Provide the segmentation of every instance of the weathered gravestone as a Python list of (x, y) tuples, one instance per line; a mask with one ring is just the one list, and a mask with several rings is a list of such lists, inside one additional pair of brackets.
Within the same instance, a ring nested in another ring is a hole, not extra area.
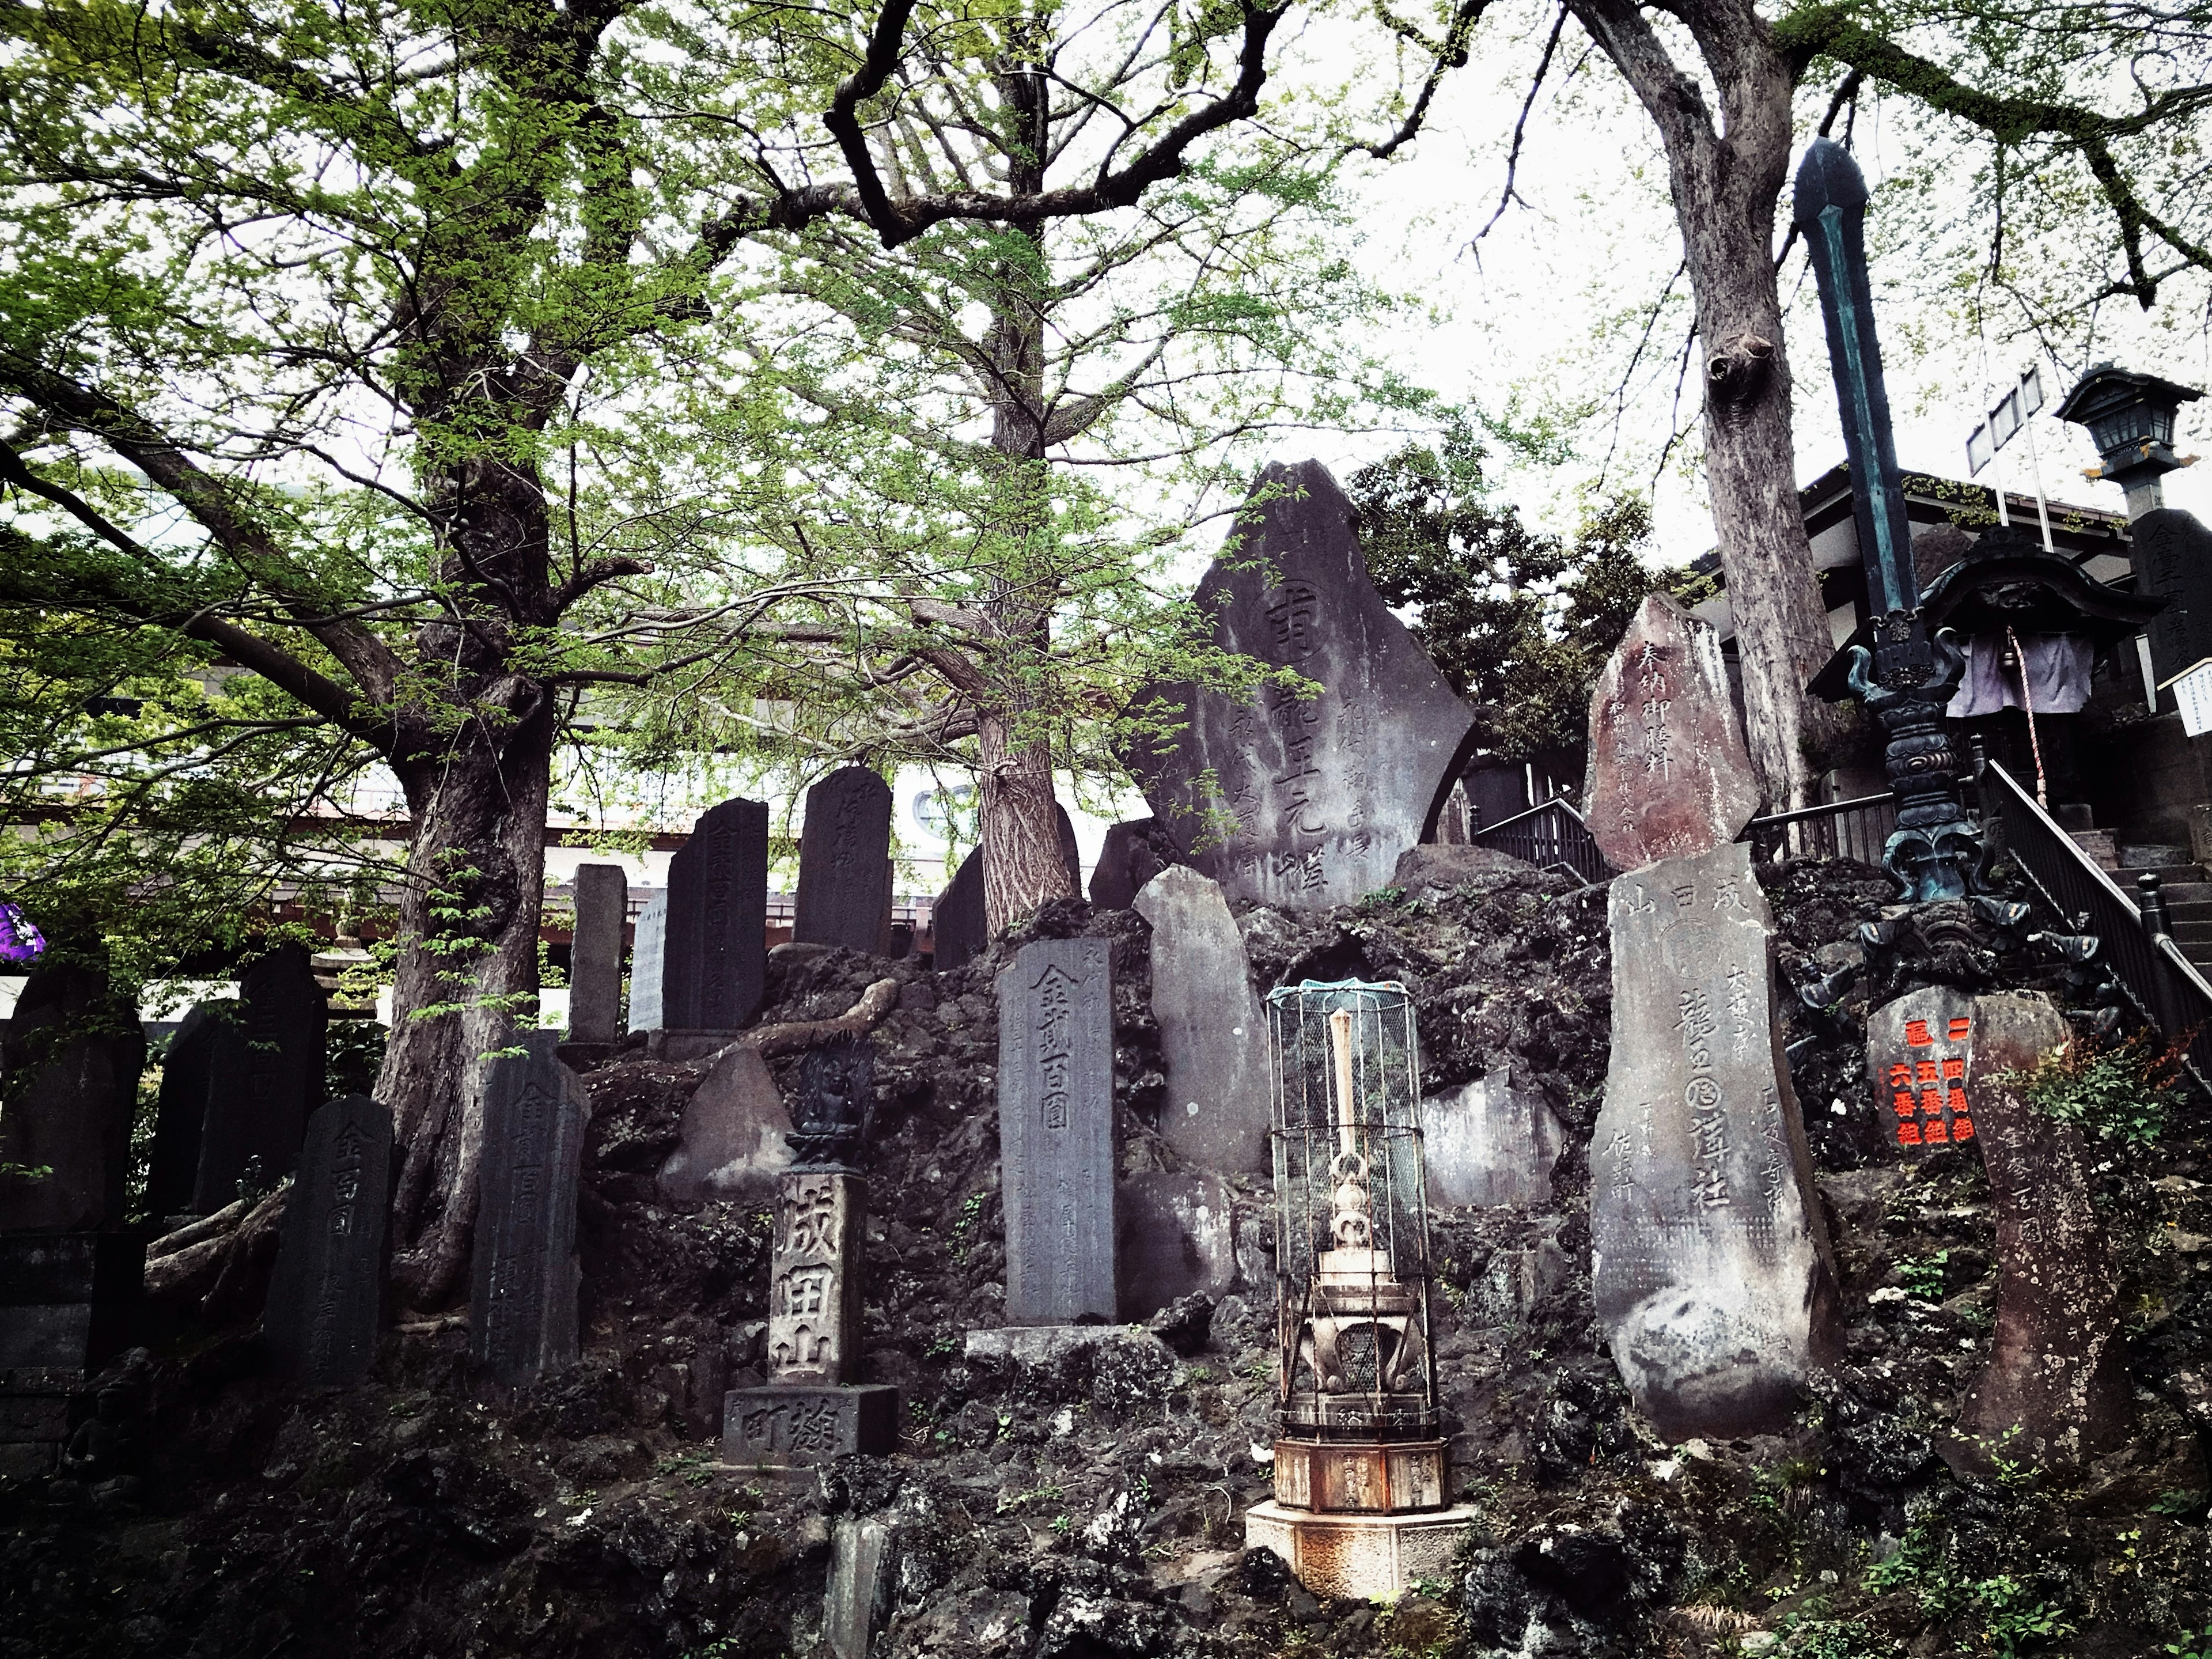
[(1707, 1434), (1735, 1437), (1781, 1425), (1811, 1369), (1838, 1353), (1834, 1278), (1798, 1109), (1782, 1058), (1773, 1004), (1772, 921), (1744, 845), (1730, 843), (1693, 856), (1662, 861), (1614, 879), (1609, 896), (1614, 1000), (1609, 1073), (1590, 1152), (1594, 1298), (1617, 1366), (1636, 1404), (1669, 1441)]
[(2212, 655), (2212, 531), (2186, 510), (2161, 507), (2136, 517), (2130, 526), (2130, 556), (2139, 591), (2164, 598), (2168, 603), (2148, 624), (2148, 636), (2156, 678), (2162, 683)]
[(1540, 1095), (1515, 1089), (1509, 1067), (1500, 1064), (1486, 1074), (1423, 1101), (1421, 1114), (1427, 1197), (1431, 1206), (1547, 1206), (1552, 1198), (1551, 1171), (1565, 1144), (1565, 1128)]
[(1098, 860), (1093, 870), (1089, 886), (1089, 900), (1096, 909), (1125, 909), (1133, 907), (1138, 892), (1175, 859), (1174, 847), (1156, 819), (1147, 818), (1113, 823), (1105, 831)]
[(951, 882), (932, 908), (933, 966), (939, 972), (963, 967), (988, 945), (981, 848), (976, 848), (963, 860)]
[(810, 787), (806, 797), (794, 910), (793, 940), (878, 953), (884, 951), (891, 896), (889, 854), (892, 798), (890, 785), (871, 768), (855, 766), (839, 769)]
[(1972, 1038), (1974, 1001), (1972, 993), (1939, 985), (1916, 991), (1874, 1010), (1868, 1018), (1866, 1047), (1868, 1074), (1896, 1145), (1910, 1152), (1973, 1140), (1978, 1133), (1967, 1090), (1967, 1069)]
[(1214, 645), (1295, 671), (1321, 688), (1310, 700), (1275, 689), (1249, 702), (1186, 684), (1154, 686), (1138, 696), (1182, 718), (1182, 730), (1157, 746), (1146, 739), (1126, 757), (1182, 858), (1236, 896), (1297, 909), (1347, 903), (1386, 885), (1400, 854), (1421, 840), (1474, 744), (1474, 716), (1372, 587), (1353, 527), (1353, 507), (1324, 466), (1311, 461), (1264, 469), (1230, 544), (1200, 582), (1194, 602), (1212, 620)]
[(1237, 1277), (1231, 1195), (1225, 1182), (1212, 1175), (1146, 1172), (1121, 1181), (1116, 1192), (1117, 1253), (1121, 1317), (1139, 1321), (1195, 1291), (1217, 1299), (1229, 1292)]
[(1248, 959), (1241, 933), (1217, 883), (1187, 866), (1161, 871), (1136, 897), (1134, 907), (1152, 928), (1151, 1007), (1158, 1024), (1168, 1084), (1159, 1123), (1164, 1139), (1178, 1157), (1200, 1169), (1222, 1172), (1259, 1172), (1271, 1170), (1269, 1065), (1263, 1010), (1249, 983)]
[(573, 1042), (611, 1044), (622, 1036), (621, 971), (628, 902), (628, 877), (621, 866), (589, 864), (578, 866), (574, 883), (575, 923), (572, 945), (568, 1039)]
[(764, 983), (769, 809), (763, 802), (733, 799), (708, 810), (671, 861), (667, 896), (666, 942), (662, 988), (664, 1026), (671, 1030), (735, 1030), (757, 1009)]
[(1008, 1277), (1005, 1317), (1009, 1325), (1069, 1324), (1085, 1317), (1115, 1318), (1111, 968), (1109, 944), (1102, 939), (1074, 939), (1031, 942), (998, 977), (1000, 1051), (998, 1076), (1002, 1182)]
[(793, 1170), (781, 1176), (771, 1269), (767, 1342), (770, 1382), (845, 1383), (856, 1376), (860, 1350), (861, 1247), (866, 1226), (867, 1188), (865, 1179), (851, 1171), (817, 1168)]
[(2063, 1017), (2040, 994), (2002, 994), (1976, 1000), (1966, 1079), (1994, 1204), (1999, 1279), (1991, 1358), (1969, 1395), (1960, 1427), (1974, 1440), (1969, 1460), (1988, 1466), (1996, 1456), (2027, 1464), (2073, 1464), (2118, 1445), (2128, 1435), (2131, 1393), (2122, 1346), (2118, 1263), (2092, 1200), (2091, 1154), (2079, 1129), (2045, 1114), (2022, 1098), (2014, 1077), (2071, 1036)]
[(0, 1174), (0, 1231), (74, 1231), (122, 1225), (129, 1162), (129, 1139), (146, 1043), (134, 1008), (113, 997), (105, 975), (87, 967), (49, 960), (33, 969), (0, 1047), (11, 1098), (0, 1111), (0, 1163), (52, 1170), (43, 1177)]
[(475, 1229), (471, 1307), (471, 1358), (502, 1384), (522, 1384), (574, 1364), (578, 1355), (578, 1274), (574, 1241), (578, 1180), (588, 1107), (580, 1079), (557, 1060), (556, 1033), (526, 1030), (514, 1038), (525, 1054), (489, 1060), (478, 1214)]
[(172, 1036), (164, 1057), (147, 1188), (147, 1209), (159, 1225), (168, 1218), (190, 1210), (198, 1169), (200, 1143), (208, 1109), (213, 1054), (218, 1030), (234, 1006), (203, 1003), (193, 1006)]
[(663, 994), (666, 945), (667, 891), (655, 892), (644, 906), (636, 922), (633, 943), (628, 1018), (629, 1030), (649, 1032), (665, 1028)]
[(190, 1209), (209, 1214), (238, 1199), (241, 1181), (258, 1170), (259, 1186), (268, 1189), (293, 1168), (304, 1138), (308, 1114), (324, 1100), (327, 1001), (303, 946), (287, 944), (261, 957), (242, 975), (235, 1016), (216, 1024), (209, 1059), (208, 1096)]
[(356, 1094), (332, 1099), (311, 1115), (293, 1188), (289, 1192), (264, 1322), (264, 1339), (277, 1371), (310, 1387), (348, 1387), (364, 1380), (374, 1361), (380, 1309), (386, 1212), (390, 1186), (392, 1130), (389, 1112), (368, 1096)]
[(1731, 702), (1717, 634), (1668, 594), (1654, 593), (1645, 599), (1627, 634), (1605, 665), (1592, 700), (1584, 818), (1601, 850), (1615, 868), (1629, 872), (1657, 860), (1698, 854), (1733, 840), (1759, 805), (1759, 790)]
[(716, 1200), (760, 1202), (773, 1199), (781, 1172), (792, 1164), (792, 1120), (772, 1073), (756, 1048), (735, 1044), (724, 1051), (687, 1102), (680, 1121), (678, 1144), (664, 1162), (657, 1175), (657, 1187), (664, 1200), (685, 1204)]

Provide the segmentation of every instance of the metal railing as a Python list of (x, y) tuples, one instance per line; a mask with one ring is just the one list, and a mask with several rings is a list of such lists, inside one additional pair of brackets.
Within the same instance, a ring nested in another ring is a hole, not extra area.
[(2189, 1034), (2188, 1068), (2199, 1084), (2212, 1092), (2212, 986), (2187, 958), (2172, 936), (2160, 880), (2154, 873), (2139, 878), (2142, 902), (2130, 896), (1999, 763), (1985, 762), (1980, 785), (1984, 813), (2002, 822), (2008, 852), (2033, 886), (2071, 930), (2099, 938), (2099, 955), (2111, 967), (2120, 989), (2138, 1012), (2170, 1040)]
[(1563, 799), (1556, 798), (1469, 834), (1470, 843), (1489, 847), (1541, 867), (1563, 866), (1586, 884), (1595, 885), (1610, 881), (1619, 872), (1607, 862), (1581, 816)]
[(1886, 793), (1756, 817), (1748, 822), (1741, 838), (1752, 842), (1755, 859), (1767, 862), (1786, 856), (1808, 856), (1820, 860), (1850, 859), (1880, 866), (1885, 846), (1898, 821), (1894, 795)]

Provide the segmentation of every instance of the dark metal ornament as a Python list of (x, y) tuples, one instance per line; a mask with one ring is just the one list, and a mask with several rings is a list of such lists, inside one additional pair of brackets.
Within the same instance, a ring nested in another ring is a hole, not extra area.
[(796, 1164), (851, 1170), (858, 1158), (872, 1115), (874, 1085), (872, 1052), (865, 1039), (840, 1038), (808, 1052), (800, 1063), (791, 1143)]
[(1854, 161), (1839, 145), (1821, 138), (1812, 144), (1796, 177), (1794, 220), (1808, 241), (1817, 278), (1853, 487), (1859, 544), (1871, 603), (1877, 605), (1874, 648), (1853, 647), (1849, 684), (1887, 734), (1887, 770), (1899, 807), (1898, 824), (1884, 848), (1883, 864), (1912, 903), (1960, 898), (1984, 886), (1988, 854), (1977, 828), (1966, 814), (1944, 713), (1964, 673), (1965, 655), (1947, 629), (1931, 635), (1923, 617), (1900, 473), (1897, 464), (1865, 261), (1863, 233), (1868, 188)]

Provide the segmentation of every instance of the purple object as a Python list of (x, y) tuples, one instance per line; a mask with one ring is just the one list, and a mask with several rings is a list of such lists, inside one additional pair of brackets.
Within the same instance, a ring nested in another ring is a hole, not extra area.
[(16, 963), (29, 963), (36, 961), (45, 951), (46, 943), (41, 933), (16, 904), (0, 901), (0, 961)]

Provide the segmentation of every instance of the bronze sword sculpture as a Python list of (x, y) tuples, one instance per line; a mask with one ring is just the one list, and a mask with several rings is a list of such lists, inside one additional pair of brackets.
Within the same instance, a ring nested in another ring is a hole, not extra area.
[(1964, 672), (1965, 657), (1948, 629), (1931, 637), (1923, 618), (1874, 320), (1862, 232), (1869, 193), (1863, 175), (1848, 152), (1830, 140), (1816, 139), (1800, 166), (1794, 188), (1793, 218), (1811, 247), (1846, 444), (1859, 545), (1873, 616), (1874, 650), (1854, 647), (1849, 683), (1887, 734), (1887, 771), (1899, 808), (1897, 826), (1884, 848), (1883, 864), (1912, 903), (1961, 897), (1982, 886), (1987, 855), (1978, 830), (1966, 817), (1944, 714)]

